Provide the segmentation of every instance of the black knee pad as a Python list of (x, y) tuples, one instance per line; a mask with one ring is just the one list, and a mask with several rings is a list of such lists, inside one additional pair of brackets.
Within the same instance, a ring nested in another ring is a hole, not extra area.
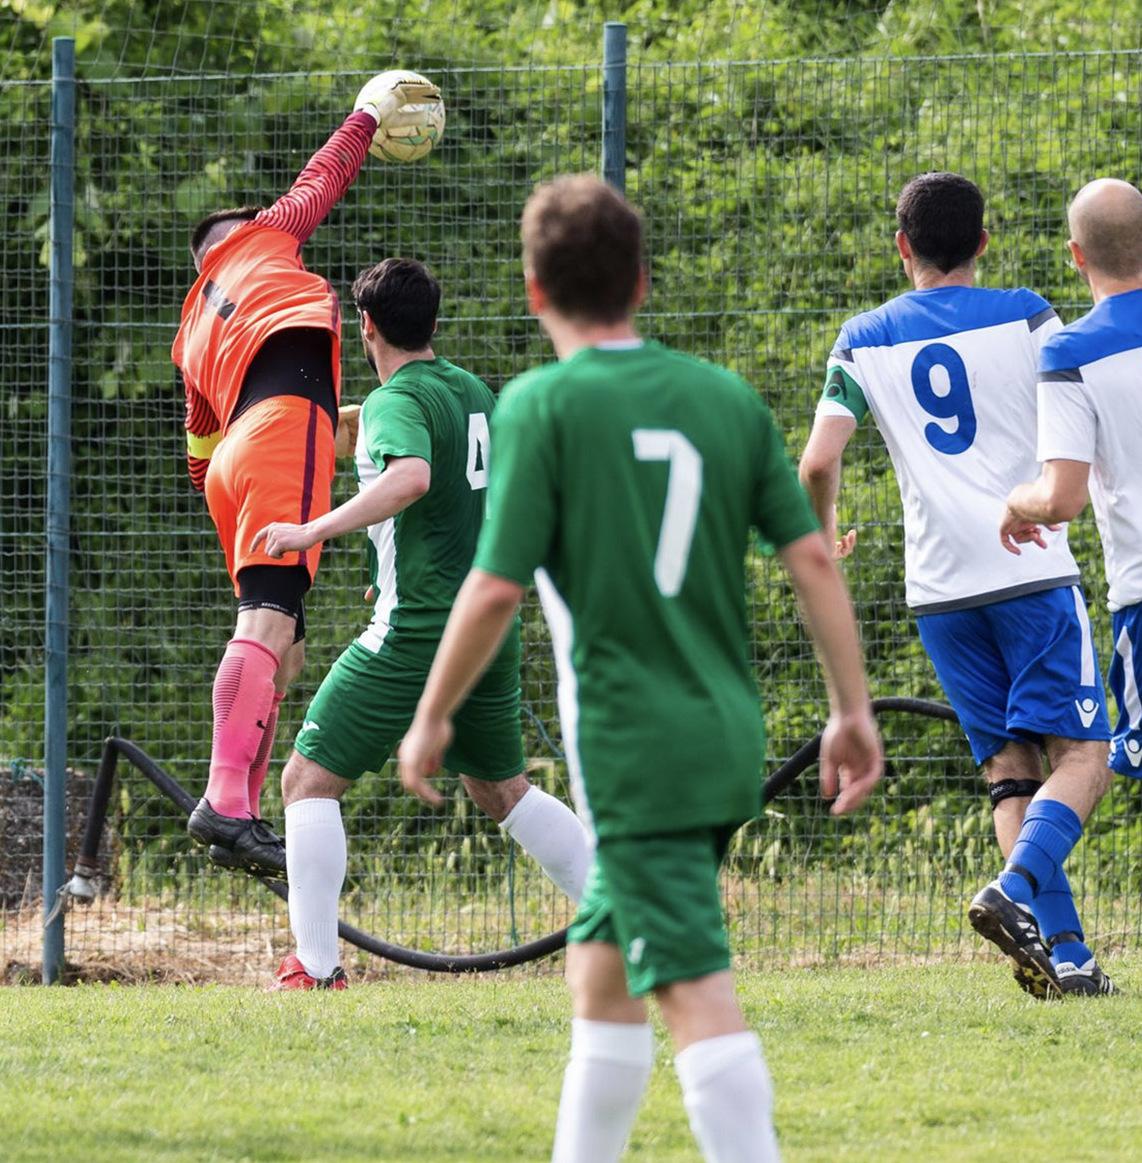
[(1000, 802), (1010, 798), (1020, 798), (1033, 797), (1042, 786), (1042, 781), (1031, 779), (1004, 779), (988, 785), (988, 794), (993, 811)]

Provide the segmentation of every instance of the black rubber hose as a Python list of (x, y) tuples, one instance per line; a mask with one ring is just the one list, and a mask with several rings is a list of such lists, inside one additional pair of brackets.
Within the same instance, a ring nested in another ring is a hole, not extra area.
[[(520, 965), (548, 956), (564, 947), (567, 929), (563, 929), (540, 939), (503, 951), (491, 953), (454, 955), (427, 953), (392, 944), (374, 937), (342, 921), (338, 921), (338, 933), (341, 938), (367, 952), (408, 967), (438, 972), (455, 973), (488, 972)], [(288, 900), (288, 888), (284, 882), (259, 877), (272, 892), (284, 901)]]
[[(778, 767), (765, 781), (763, 787), (763, 803), (768, 803), (786, 789), (819, 759), (823, 732), (819, 732)], [(913, 714), (957, 723), (957, 716), (951, 707), (937, 701), (905, 697), (885, 697), (872, 700), (872, 711), (878, 716), (886, 711)]]
[(97, 776), (90, 795), (84, 831), (76, 864), (76, 872), (83, 876), (93, 876), (98, 870), (99, 849), (117, 767), (119, 751), (116, 737), (108, 737), (105, 741)]
[[(488, 972), (516, 966), (553, 954), (566, 945), (566, 929), (507, 950), (481, 954), (452, 955), (422, 952), (380, 940), (342, 921), (338, 921), (338, 936), (364, 951), (410, 968), (449, 973)], [(106, 741), (99, 771), (89, 802), (87, 821), (77, 870), (90, 875), (98, 868), (98, 852), (119, 754), (123, 755), (189, 816), (198, 801), (142, 749), (129, 740), (111, 736)], [(764, 781), (763, 802), (769, 803), (818, 760), (823, 736), (820, 732), (802, 746)], [(873, 700), (872, 709), (878, 715), (887, 712), (911, 714), (955, 722), (957, 717), (950, 707), (936, 701), (903, 697), (886, 697)], [(283, 881), (251, 873), (282, 900), (288, 900), (288, 887)]]
[[(119, 755), (129, 761), (188, 816), (198, 801), (139, 746), (129, 740), (112, 736), (106, 740), (98, 774), (89, 801), (84, 836), (75, 872), (91, 877), (97, 872), (99, 849)], [(453, 955), (428, 953), (385, 942), (339, 920), (338, 931), (340, 937), (364, 951), (408, 967), (446, 973), (490, 972), (527, 963), (550, 955), (565, 946), (566, 929), (506, 950), (489, 953)], [(280, 880), (251, 873), (282, 900), (288, 900), (288, 886)]]

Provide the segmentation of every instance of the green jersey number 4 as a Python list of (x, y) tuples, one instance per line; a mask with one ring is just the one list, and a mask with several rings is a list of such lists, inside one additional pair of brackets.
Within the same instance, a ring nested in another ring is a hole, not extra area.
[(666, 462), (669, 466), (665, 503), (654, 565), (654, 575), (657, 586), (664, 597), (674, 597), (680, 592), (685, 577), (699, 509), (702, 486), (703, 461), (699, 452), (683, 434), (675, 430), (651, 429), (637, 429), (632, 432), (635, 458), (641, 462)]

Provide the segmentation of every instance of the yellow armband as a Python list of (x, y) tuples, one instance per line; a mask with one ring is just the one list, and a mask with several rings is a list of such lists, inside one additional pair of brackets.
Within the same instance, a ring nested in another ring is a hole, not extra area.
[(221, 432), (217, 431), (207, 436), (196, 436), (187, 431), (186, 438), (188, 454), (195, 459), (208, 460), (211, 456), (222, 436)]

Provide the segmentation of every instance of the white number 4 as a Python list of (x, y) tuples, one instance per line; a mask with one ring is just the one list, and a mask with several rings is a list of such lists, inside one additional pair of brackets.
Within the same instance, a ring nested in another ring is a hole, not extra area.
[(468, 415), (468, 449), (466, 474), (472, 491), (487, 488), (487, 473), (489, 438), (488, 416), (484, 413), (473, 413)]
[(637, 429), (632, 432), (635, 458), (642, 462), (668, 462), (669, 470), (665, 504), (654, 565), (655, 582), (664, 597), (675, 597), (682, 588), (698, 515), (702, 486), (703, 461), (699, 452), (685, 436), (676, 430)]

